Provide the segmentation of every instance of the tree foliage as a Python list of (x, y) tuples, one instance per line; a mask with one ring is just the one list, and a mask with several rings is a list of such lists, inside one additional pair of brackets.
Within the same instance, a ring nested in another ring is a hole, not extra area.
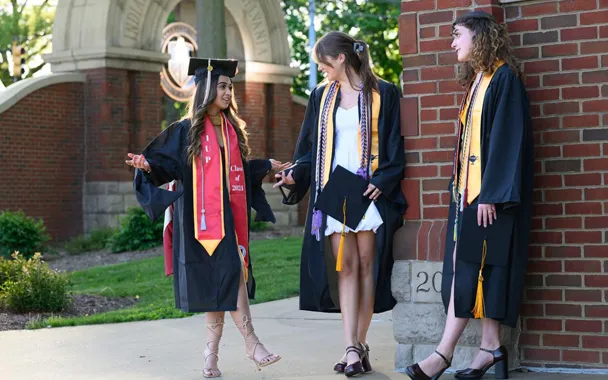
[[(370, 47), (370, 52), (375, 73), (384, 79), (398, 85), (402, 66), (398, 46), (398, 17), (400, 13), (400, 0), (316, 0), (315, 27), (317, 39), (321, 37), (326, 33), (335, 30), (345, 32), (357, 39), (365, 41)], [(294, 80), (293, 93), (305, 96), (309, 93), (308, 87), (309, 77), (309, 62), (310, 50), (308, 37), (309, 13), (309, 0), (283, 0), (281, 4), (285, 13), (287, 26), (290, 37), (292, 60), (302, 71)], [(318, 83), (322, 80), (321, 74), (317, 73)]]
[(12, 58), (9, 62), (7, 53), (11, 51), (14, 39), (19, 44), (24, 47), (26, 52), (24, 57), (26, 61), (25, 73), (22, 79), (31, 76), (40, 70), (44, 65), (40, 55), (51, 51), (51, 38), (56, 0), (40, 0), (36, 1), (20, 0), (0, 0), (0, 80), (6, 85), (10, 84), (13, 80), (9, 73), (9, 66), (13, 64)]

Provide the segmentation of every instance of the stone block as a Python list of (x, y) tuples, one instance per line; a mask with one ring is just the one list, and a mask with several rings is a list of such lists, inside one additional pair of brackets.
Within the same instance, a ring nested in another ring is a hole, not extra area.
[(290, 213), (285, 211), (274, 211), (273, 209), (276, 220), (276, 223), (272, 226), (276, 227), (283, 226), (289, 226), (291, 225), (291, 221), (292, 219)]
[(97, 212), (104, 213), (122, 213), (124, 210), (124, 198), (122, 195), (115, 194), (111, 195), (97, 195)]
[(105, 183), (106, 189), (106, 194), (111, 195), (115, 195), (120, 194), (119, 191), (119, 183), (121, 182), (113, 181), (109, 181)]
[(395, 369), (399, 372), (403, 372), (407, 366), (413, 364), (413, 346), (410, 344), (406, 344), (398, 343), (395, 352)]
[(443, 262), (412, 261), (412, 270), (411, 274), (412, 278), (412, 298), (415, 303), (442, 303), (441, 294), (442, 270)]
[(121, 194), (134, 194), (133, 183), (134, 182), (128, 181), (120, 181), (122, 182), (118, 182), (118, 192)]
[(124, 197), (123, 201), (124, 207), (123, 211), (125, 212), (129, 209), (135, 207), (140, 207), (139, 203), (138, 202), (134, 193), (130, 193), (132, 194), (124, 194), (123, 197)]
[(83, 210), (85, 214), (88, 213), (93, 213), (97, 212), (98, 208), (97, 203), (97, 195), (87, 195), (85, 194), (83, 198)]
[(399, 343), (415, 344), (430, 343), (428, 344), (439, 342), (442, 334), (445, 322), (445, 316), (443, 306), (439, 304), (414, 304), (398, 303), (393, 310), (393, 327), (396, 341)]
[(409, 302), (411, 299), (411, 277), (410, 273), (411, 267), (411, 262), (402, 260), (397, 260), (394, 264), (392, 272), (391, 284), (391, 288), (393, 296), (398, 302)]
[(85, 190), (84, 192), (85, 196), (88, 195), (106, 194), (106, 182), (86, 182), (85, 185)]

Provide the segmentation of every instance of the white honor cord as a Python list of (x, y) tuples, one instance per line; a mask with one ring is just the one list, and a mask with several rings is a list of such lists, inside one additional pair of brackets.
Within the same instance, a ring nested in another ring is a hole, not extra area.
[(206, 86), (204, 99), (203, 104), (204, 105), (206, 104), (209, 96), (211, 81), (211, 71), (209, 68), (211, 67), (210, 58), (208, 61), (208, 66)]

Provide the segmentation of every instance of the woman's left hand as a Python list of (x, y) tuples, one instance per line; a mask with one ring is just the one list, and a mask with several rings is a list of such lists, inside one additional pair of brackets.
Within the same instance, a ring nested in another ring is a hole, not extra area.
[(496, 220), (497, 217), (496, 212), (496, 208), (494, 204), (479, 204), (478, 207), (477, 218), (478, 216), (478, 225), (481, 226), (483, 222), (484, 227), (488, 227), (488, 222), (491, 226), (493, 224), (493, 220)]
[(289, 162), (283, 163), (279, 161), (273, 159), (269, 159), (269, 160), (271, 164), (271, 171), (272, 173), (276, 173), (281, 171), (293, 165), (291, 164), (293, 163)]
[(374, 201), (377, 201), (378, 197), (383, 193), (377, 187), (370, 183), (367, 189), (363, 195), (366, 196), (370, 195), (368, 197)]

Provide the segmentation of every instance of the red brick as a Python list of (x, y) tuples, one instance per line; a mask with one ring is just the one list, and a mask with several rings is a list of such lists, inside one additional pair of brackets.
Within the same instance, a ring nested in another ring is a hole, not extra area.
[(450, 22), (454, 20), (454, 12), (451, 10), (447, 11), (441, 11), (429, 13), (421, 14), (419, 16), (419, 21), (421, 25), (439, 23)]
[(585, 42), (581, 43), (580, 52), (582, 54), (588, 54), (607, 53), (608, 51), (608, 41), (593, 41), (591, 42)]
[(424, 55), (406, 56), (402, 58), (403, 68), (416, 68), (422, 66), (433, 66), (437, 64), (437, 59), (435, 54), (426, 54)]
[[(525, 303), (521, 305), (520, 314), (523, 316), (533, 316), (540, 317), (544, 316), (543, 306), (544, 305), (540, 304)], [(561, 325), (560, 328), (561, 330)]]
[(447, 190), (448, 180), (446, 179), (424, 179), (426, 180), (422, 180), (422, 190), (425, 191), (445, 191)]
[(447, 23), (449, 24), (441, 25), (439, 27), (439, 37), (450, 38), (452, 38), (452, 34), (453, 28), (451, 23)]
[(585, 189), (585, 199), (588, 200), (604, 200), (608, 199), (608, 187), (604, 187), (600, 188), (589, 188)]
[(445, 37), (444, 39), (440, 39), (428, 40), (420, 41), (420, 51), (424, 53), (426, 52), (443, 51), (450, 49), (450, 46), (453, 40)]
[[(456, 108), (442, 108), (440, 111), (440, 120), (457, 120), (458, 116), (459, 108), (455, 107)], [(453, 132), (455, 131), (454, 129)]]
[(523, 357), (525, 360), (546, 361), (551, 361), (558, 362), (560, 359), (560, 350), (552, 349), (540, 349), (526, 348), (522, 350), (523, 352)]
[(528, 32), (523, 35), (523, 45), (542, 45), (554, 43), (558, 42), (558, 31), (547, 31), (545, 32)]
[(426, 83), (404, 83), (403, 90), (403, 96), (419, 94), (437, 93), (437, 84), (434, 82), (428, 82)]
[(579, 203), (570, 203), (565, 205), (566, 209), (566, 214), (570, 215), (574, 214), (591, 215), (595, 215), (602, 214), (602, 208), (601, 203), (597, 202), (581, 202)]
[(608, 347), (608, 336), (600, 336), (594, 335), (596, 336), (583, 336), (582, 339), (582, 344), (583, 348), (596, 349), (607, 349)]
[(599, 352), (589, 351), (567, 350), (563, 350), (562, 355), (563, 361), (567, 362), (586, 363), (599, 363)]
[(601, 185), (601, 175), (598, 173), (593, 173), (589, 174), (578, 174), (566, 175), (564, 179), (565, 179), (565, 185), (574, 187), (585, 186), (597, 186)]
[(562, 320), (548, 319), (533, 319), (531, 318), (526, 320), (526, 331), (562, 331)]
[(585, 171), (604, 171), (608, 169), (608, 158), (600, 158), (596, 159), (587, 159), (583, 161), (583, 166)]
[(608, 216), (603, 216), (599, 217), (585, 217), (585, 222), (584, 222), (586, 230), (587, 229), (608, 229)]
[(598, 57), (594, 56), (589, 57), (571, 58), (566, 58), (562, 59), (562, 70), (577, 70), (598, 68)]
[(455, 81), (440, 81), (439, 84), (439, 92), (442, 93), (462, 92), (462, 87)]
[(560, 229), (578, 229), (582, 228), (582, 217), (564, 217), (562, 218), (547, 218), (545, 222), (546, 224), (546, 228), (551, 230)]
[[(565, 289), (565, 301), (570, 302), (602, 302), (602, 295), (600, 290), (575, 290)], [(568, 331), (568, 324), (567, 329)]]
[[(536, 175), (534, 185), (535, 188), (554, 188), (561, 187), (563, 184), (562, 175)], [(538, 148), (534, 150), (538, 152)]]
[(553, 2), (545, 3), (529, 5), (525, 5), (521, 7), (521, 13), (522, 17), (529, 17), (542, 15), (549, 14), (553, 14), (557, 13), (557, 3)]
[(555, 244), (559, 244), (563, 243), (563, 237), (561, 232), (551, 231), (538, 231), (532, 233), (532, 240), (536, 243)]
[(602, 24), (606, 23), (606, 21), (608, 18), (608, 11), (598, 11), (596, 12), (591, 12), (581, 13), (580, 16), (580, 21), (581, 25)]
[(540, 346), (540, 334), (536, 334), (528, 333), (523, 332), (520, 336), (519, 340), (519, 344), (525, 346)]
[(543, 86), (561, 86), (575, 84), (579, 84), (579, 73), (568, 73), (566, 74), (548, 74), (543, 76)]
[(446, 123), (425, 123), (421, 124), (421, 132), (423, 136), (427, 135), (454, 134), (456, 132), (455, 128), (455, 124), (451, 122)]
[(416, 1), (409, 1), (401, 3), (401, 12), (416, 12), (421, 11), (432, 10), (436, 9), (434, 1), (422, 0)]
[(564, 262), (565, 266), (565, 272), (571, 273), (574, 272), (601, 272), (601, 268), (602, 266), (600, 261), (594, 260), (568, 260)]
[(528, 75), (527, 77), (526, 75), (524, 82), (527, 89), (537, 88), (541, 86), (541, 81), (540, 76), (536, 75)]
[(600, 120), (599, 115), (595, 114), (586, 115), (566, 116), (563, 117), (563, 124), (562, 124), (564, 128), (573, 128), (590, 127), (594, 127), (599, 126)]
[(574, 43), (570, 43), (566, 44), (562, 43), (563, 44), (542, 46), (542, 56), (545, 57), (567, 56), (574, 55), (578, 55), (578, 44)]
[(404, 179), (401, 183), (402, 190), (407, 200), (409, 205), (405, 215), (405, 219), (412, 220), (419, 220), (421, 215), (420, 206), (420, 180)]
[(556, 115), (572, 113), (576, 113), (580, 112), (580, 106), (578, 102), (561, 102), (557, 103), (553, 103), (543, 104), (543, 115)]
[(423, 194), (422, 197), (422, 204), (425, 205), (439, 205), (440, 203), (440, 198), (438, 193), (434, 193), (432, 194)]
[[(587, 287), (608, 288), (608, 275), (585, 275), (585, 286)], [(598, 268), (598, 272), (602, 271)]]
[(572, 12), (591, 10), (597, 9), (597, 0), (563, 0), (559, 2), (559, 11), (563, 13)]
[(549, 117), (545, 118), (535, 118), (532, 120), (533, 130), (536, 131), (552, 129), (559, 129), (560, 127), (560, 118), (558, 117)]
[(528, 93), (529, 98), (532, 102), (555, 101), (560, 99), (559, 89), (555, 88), (556, 89), (551, 89), (529, 90)]
[[(533, 205), (534, 215), (546, 215), (544, 216), (553, 215), (562, 215), (564, 212), (564, 206), (561, 204), (535, 204)], [(560, 240), (559, 244), (560, 242), (561, 244), (561, 238)]]
[(447, 219), (448, 215), (448, 208), (443, 206), (439, 207), (424, 207), (423, 210), (423, 219), (427, 220), (438, 219)]
[(457, 54), (454, 52), (449, 52), (447, 53), (439, 53), (438, 56), (438, 64), (441, 65), (453, 65), (458, 63)]
[[(543, 273), (562, 272), (562, 260), (529, 260), (527, 268), (527, 273)], [(561, 293), (560, 295), (560, 301), (561, 299)]]
[(565, 233), (565, 243), (570, 244), (593, 243), (602, 243), (602, 233), (599, 231), (570, 231)]
[(545, 201), (548, 202), (575, 201), (582, 199), (582, 190), (576, 189), (559, 189), (555, 190), (545, 190)]
[(604, 26), (600, 26), (600, 30), (599, 37), (602, 38), (608, 38), (608, 25)]
[[(563, 145), (563, 157), (589, 157), (600, 156), (600, 146), (597, 144), (576, 144), (572, 145)], [(572, 186), (571, 184), (567, 186)]]
[(402, 136), (418, 136), (419, 132), (418, 119), (418, 98), (414, 97), (405, 97), (400, 99), (400, 108), (402, 132)]
[(438, 171), (437, 166), (415, 166), (409, 165), (411, 166), (406, 166), (405, 173), (407, 178), (432, 178), (437, 177)]
[(432, 27), (428, 27), (420, 28), (419, 32), (419, 36), (421, 39), (424, 38), (432, 38), (436, 37), (436, 27), (434, 26), (430, 26)]
[[(416, 150), (420, 150), (437, 149), (437, 138), (426, 138), (416, 139), (406, 138), (404, 141), (406, 151)], [(405, 168), (408, 169), (408, 167)]]
[(586, 307), (585, 305), (585, 314), (586, 318), (608, 318), (608, 306), (591, 305), (587, 305)]
[(545, 347), (549, 346), (566, 347), (579, 347), (580, 341), (580, 336), (576, 335), (561, 335), (547, 334), (543, 334), (543, 346)]
[(426, 67), (421, 69), (421, 79), (425, 81), (429, 80), (448, 79), (455, 79), (455, 71), (454, 67), (443, 67)]
[(599, 96), (599, 86), (580, 86), (578, 87), (566, 87), (561, 89), (562, 93), (562, 97), (565, 99), (576, 99), (595, 98)]
[(453, 160), (454, 154), (453, 150), (448, 150), (444, 151), (440, 151), (422, 152), (422, 158), (424, 163), (445, 162), (449, 162)]
[(410, 54), (414, 54), (418, 52), (417, 29), (417, 22), (415, 14), (400, 14), (398, 24), (399, 34), (399, 51), (401, 55)]
[(457, 136), (441, 136), (440, 139), (439, 147), (443, 149), (450, 148), (455, 148), (456, 145), (458, 140)]
[(574, 275), (556, 274), (554, 275), (548, 275), (545, 280), (547, 286), (554, 287), (554, 286), (561, 287), (580, 287), (582, 284), (581, 275)]
[(420, 121), (422, 122), (429, 121), (433, 121), (437, 120), (437, 110), (433, 109), (428, 109), (424, 110), (420, 110)]
[(598, 38), (597, 27), (581, 27), (573, 29), (566, 29), (560, 30), (561, 41), (568, 41), (581, 40), (594, 39)]
[[(539, 48), (537, 47), (521, 47), (523, 48), (518, 48), (514, 49), (515, 53), (516, 56), (520, 59), (526, 59), (524, 60), (533, 59), (538, 59), (539, 57)], [(527, 74), (528, 70), (526, 67), (525, 71)], [(527, 64), (526, 62), (526, 66), (527, 68)]]
[[(570, 131), (566, 131), (544, 132), (542, 135), (542, 139), (543, 143), (548, 144), (565, 143), (570, 142), (574, 142), (579, 141), (580, 137), (578, 131), (568, 130)], [(553, 105), (555, 104), (545, 104), (545, 106)], [(577, 108), (579, 103), (572, 103), (575, 104)]]
[(526, 74), (540, 73), (544, 73), (554, 71), (559, 71), (559, 60), (548, 60), (544, 60), (534, 61), (526, 61), (524, 64), (524, 70)]
[(472, 2), (472, 0), (440, 0), (442, 1), (438, 1), (437, 8), (440, 9), (452, 8), (467, 7), (471, 6)]
[(441, 95), (437, 95), (421, 96), (420, 103), (422, 108), (427, 108), (447, 106), (455, 106), (455, 95)]
[[(582, 77), (583, 84), (584, 83), (591, 83), (596, 84), (602, 82), (608, 82), (608, 70), (597, 70), (599, 71), (583, 72)], [(604, 110), (606, 109), (605, 107)]]
[(507, 23), (509, 33), (514, 33), (528, 31), (534, 31), (539, 29), (538, 19), (524, 19), (520, 20), (511, 21)]
[(534, 151), (536, 159), (537, 158), (552, 158), (561, 157), (561, 148), (560, 146), (556, 146), (550, 145), (552, 146), (540, 146), (536, 147)]

